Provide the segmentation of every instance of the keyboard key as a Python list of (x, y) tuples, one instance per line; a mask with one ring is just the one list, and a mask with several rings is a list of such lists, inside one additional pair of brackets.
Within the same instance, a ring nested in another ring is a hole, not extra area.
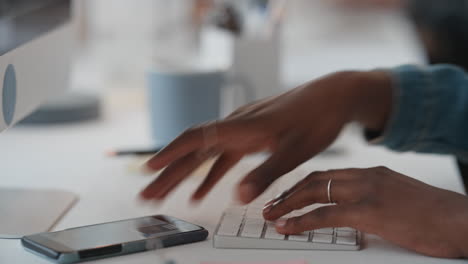
[(283, 216), (281, 217), (284, 218), (288, 219), (294, 217), (292, 212), (291, 212)]
[(248, 211), (257, 211), (263, 209), (264, 205), (265, 206), (263, 202), (261, 203), (253, 204), (249, 205), (249, 206), (247, 210)]
[(288, 240), (293, 241), (308, 242), (309, 240), (309, 232), (303, 232), (305, 233), (294, 235), (289, 235)]
[(354, 236), (356, 235), (356, 231), (350, 231), (336, 230), (336, 235), (341, 237)]
[(311, 205), (310, 205), (301, 209), (302, 211), (306, 212), (310, 212), (316, 209), (324, 206), (324, 204), (313, 204)]
[(238, 232), (238, 228), (228, 223), (226, 224), (222, 224), (219, 229), (217, 234), (219, 235), (226, 236), (237, 236)]
[(265, 239), (270, 239), (283, 240), (285, 239), (285, 235), (281, 234), (278, 233), (275, 228), (274, 223), (267, 223), (267, 225), (265, 235)]
[(242, 237), (259, 238), (261, 237), (264, 225), (264, 221), (259, 219), (246, 219), (244, 225), (243, 230), (241, 235)]
[(323, 228), (321, 229), (317, 229), (313, 231), (314, 233), (321, 234), (326, 234), (333, 235), (334, 231), (334, 228)]
[[(245, 248), (247, 244), (249, 248), (268, 249), (281, 249), (330, 250), (358, 250), (360, 247), (360, 231), (348, 227), (332, 228), (325, 228), (288, 236), (277, 233), (273, 222), (265, 222), (262, 216), (263, 204), (259, 202), (252, 205), (246, 206), (235, 205), (227, 209), (220, 222), (217, 231), (213, 238), (214, 247), (219, 248)], [(292, 212), (283, 217), (292, 217), (306, 213), (313, 208), (310, 207)]]
[(338, 231), (343, 231), (352, 232), (356, 232), (356, 229), (355, 229), (348, 227), (340, 227), (335, 229)]
[(357, 239), (355, 234), (351, 236), (341, 237), (338, 236), (336, 239), (336, 244), (347, 245), (356, 245), (357, 243)]
[(240, 216), (244, 215), (244, 213), (246, 209), (247, 208), (241, 207), (230, 207), (232, 208), (228, 208), (225, 212), (226, 215), (235, 215)]
[(245, 217), (248, 218), (263, 219), (262, 207), (261, 209), (256, 209), (258, 208), (253, 209), (249, 207), (249, 208), (246, 213)]
[(262, 220), (264, 219), (262, 213), (252, 213), (247, 215), (244, 217), (251, 219), (255, 219)]
[(237, 236), (240, 226), (242, 222), (242, 217), (225, 215), (221, 224), (219, 228), (218, 233), (219, 235), (232, 236)]
[(328, 234), (326, 234), (314, 233), (312, 237), (312, 242), (317, 243), (322, 243), (331, 244), (333, 241), (333, 236)]
[(299, 212), (297, 213), (304, 214), (308, 213), (312, 210), (308, 210), (307, 208), (303, 208), (295, 211)]
[(291, 215), (294, 217), (297, 217), (302, 216), (310, 212), (306, 210), (296, 210), (292, 212), (291, 211)]
[(223, 219), (223, 222), (229, 222), (235, 224), (241, 224), (244, 218), (244, 216), (242, 215), (232, 215), (226, 214)]

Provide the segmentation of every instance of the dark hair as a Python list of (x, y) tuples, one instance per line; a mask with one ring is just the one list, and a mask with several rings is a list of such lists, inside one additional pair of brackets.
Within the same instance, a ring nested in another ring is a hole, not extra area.
[(468, 68), (468, 0), (451, 0), (447, 1), (441, 0), (408, 0), (408, 11), (411, 18), (418, 29), (422, 39), (428, 49), (428, 59), (431, 64), (442, 63), (448, 63), (457, 65), (463, 67), (466, 71)]
[[(456, 65), (468, 70), (468, 0), (408, 0), (408, 11), (411, 18), (418, 30), (421, 38), (426, 47), (429, 64), (448, 63)], [(468, 190), (468, 163), (459, 161), (458, 165), (464, 182), (465, 190)]]

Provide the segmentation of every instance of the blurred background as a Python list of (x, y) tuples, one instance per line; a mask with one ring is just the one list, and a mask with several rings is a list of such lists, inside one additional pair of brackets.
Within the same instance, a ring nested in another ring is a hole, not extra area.
[[(249, 32), (235, 35), (214, 25), (223, 19), (223, 6), (234, 6), (240, 21), (250, 33), (264, 26), (262, 10), (268, 1), (237, 0), (233, 1), (187, 0), (138, 0), (134, 1), (116, 0), (79, 0), (78, 7), (80, 41), (73, 85), (82, 89), (102, 90), (107, 89), (141, 89), (145, 88), (145, 72), (155, 64), (156, 58), (173, 61), (187, 60), (195, 56), (203, 56), (213, 64), (229, 67), (232, 63), (233, 43), (236, 38), (249, 38)], [(423, 63), (425, 59), (421, 45), (412, 24), (408, 22), (407, 10), (401, 7), (400, 1), (372, 1), (288, 0), (284, 5), (282, 13), (278, 14), (278, 50), (281, 87), (286, 89), (335, 70), (344, 69), (362, 69), (393, 66), (403, 63)]]
[[(263, 0), (80, 0), (75, 2), (77, 33), (76, 49), (70, 85), (71, 90), (92, 95), (100, 110), (90, 121), (105, 121), (102, 126), (113, 124), (122, 130), (119, 140), (93, 135), (94, 141), (104, 148), (135, 145), (148, 146), (168, 144), (168, 137), (160, 138), (160, 134), (169, 133), (173, 137), (194, 123), (224, 116), (243, 104), (282, 92), (321, 76), (339, 70), (361, 70), (392, 67), (404, 64), (453, 63), (466, 68), (468, 57), (464, 48), (468, 43), (467, 0), (461, 0)], [(221, 72), (233, 80), (224, 80), (217, 84), (211, 79), (208, 83), (216, 88), (230, 86), (237, 89), (222, 89), (221, 99), (212, 91), (195, 93), (190, 95), (185, 91), (175, 95), (161, 94), (162, 85), (169, 91), (180, 76), (197, 75), (202, 72), (211, 72), (217, 78), (216, 72)], [(221, 111), (203, 109), (202, 118), (188, 116), (211, 104), (219, 104)], [(11, 130), (30, 132), (22, 127)], [(99, 135), (107, 134), (103, 129)]]

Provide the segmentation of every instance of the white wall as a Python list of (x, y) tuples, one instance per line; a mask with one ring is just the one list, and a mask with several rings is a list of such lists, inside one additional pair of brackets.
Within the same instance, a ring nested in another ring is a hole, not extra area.
[[(86, 29), (87, 44), (85, 52), (78, 65), (85, 65), (81, 72), (86, 72), (96, 78), (103, 78), (107, 81), (113, 81), (119, 84), (134, 83), (139, 86), (144, 85), (144, 72), (150, 68), (154, 57), (169, 56), (169, 47), (172, 51), (179, 50), (174, 54), (185, 55), (182, 51), (189, 48), (191, 34), (185, 25), (190, 24), (190, 6), (193, 0), (135, 0), (131, 1), (125, 0), (80, 0), (82, 7), (83, 24)], [(89, 75), (87, 79), (94, 79)]]

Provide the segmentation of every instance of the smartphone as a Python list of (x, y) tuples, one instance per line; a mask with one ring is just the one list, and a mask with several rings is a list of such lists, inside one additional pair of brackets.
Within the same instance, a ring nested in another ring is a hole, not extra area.
[(196, 242), (205, 240), (208, 235), (208, 231), (202, 227), (187, 222), (176, 218), (164, 215), (151, 216), (94, 225), (80, 227), (68, 229), (62, 231), (41, 233), (23, 237), (21, 241), (23, 246), (29, 251), (49, 259), (58, 263), (73, 263), (128, 254), (161, 248)]

